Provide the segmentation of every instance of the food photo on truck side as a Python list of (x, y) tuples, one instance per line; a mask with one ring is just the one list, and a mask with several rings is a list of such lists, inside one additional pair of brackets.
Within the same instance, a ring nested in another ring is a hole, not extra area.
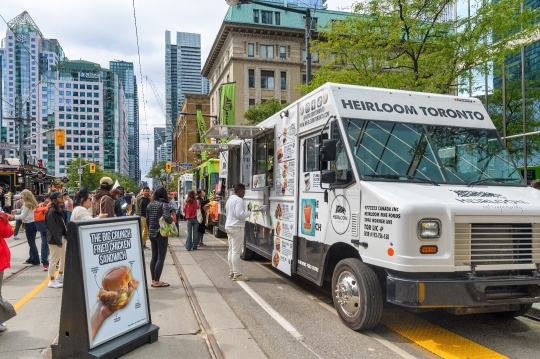
[[(229, 141), (220, 147), (220, 180), (223, 204), (232, 192), (234, 184), (243, 183), (247, 190), (244, 198), (249, 209), (267, 205), (268, 211), (253, 212), (246, 222), (245, 241), (241, 257), (248, 261), (256, 253), (271, 260), (273, 266), (288, 275), (299, 275), (318, 285), (326, 281), (331, 283), (335, 307), (343, 323), (355, 331), (372, 328), (380, 322), (384, 301), (414, 309), (443, 308), (455, 314), (494, 313), (506, 317), (522, 316), (536, 302), (540, 302), (540, 192), (526, 186), (519, 171), (502, 142), (492, 121), (479, 99), (327, 83), (256, 126), (211, 126), (204, 137)], [(226, 213), (220, 205), (218, 230), (224, 231)]]

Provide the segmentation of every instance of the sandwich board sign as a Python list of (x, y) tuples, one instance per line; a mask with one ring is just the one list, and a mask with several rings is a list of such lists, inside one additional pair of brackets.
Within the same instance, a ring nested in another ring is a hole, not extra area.
[(52, 345), (52, 358), (116, 358), (142, 345), (156, 342), (159, 328), (151, 323), (151, 319), (143, 251), (141, 247), (139, 217), (118, 217), (83, 221), (73, 221), (68, 223), (68, 239), (59, 338), (58, 343)]

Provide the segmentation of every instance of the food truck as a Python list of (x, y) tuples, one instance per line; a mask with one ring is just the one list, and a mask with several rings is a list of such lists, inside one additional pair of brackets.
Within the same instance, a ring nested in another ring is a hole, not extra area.
[(188, 191), (193, 189), (193, 174), (182, 174), (178, 179), (178, 204), (181, 218), (185, 217), (184, 209), (183, 211), (185, 201)]
[[(527, 187), (502, 142), (492, 122), (479, 99), (327, 83), (256, 126), (213, 126), (205, 133), (205, 137), (235, 139), (220, 147), (230, 169), (221, 173), (229, 196), (235, 183), (246, 184), (245, 202), (249, 209), (267, 205), (267, 212), (253, 212), (246, 222), (243, 259), (250, 259), (255, 252), (271, 261), (273, 266), (287, 275), (298, 275), (318, 285), (331, 281), (334, 305), (343, 323), (356, 331), (375, 327), (380, 320), (384, 301), (415, 309), (444, 308), (455, 314), (496, 312), (503, 316), (512, 317), (524, 314), (534, 302), (540, 302), (540, 191)], [(227, 215), (221, 207), (219, 229), (223, 230), (221, 218)]]

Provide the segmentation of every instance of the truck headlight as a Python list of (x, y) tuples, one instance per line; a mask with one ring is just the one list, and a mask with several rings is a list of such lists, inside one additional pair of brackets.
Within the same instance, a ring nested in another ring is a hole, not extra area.
[(419, 240), (426, 240), (437, 239), (440, 237), (441, 229), (441, 224), (440, 220), (436, 219), (421, 219), (418, 223), (417, 232)]

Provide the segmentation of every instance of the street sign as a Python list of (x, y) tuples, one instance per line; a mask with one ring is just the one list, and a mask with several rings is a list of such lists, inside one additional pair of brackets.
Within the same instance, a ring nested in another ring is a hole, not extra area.
[(7, 149), (5, 150), (17, 149), (18, 147), (18, 145), (16, 144), (4, 142), (0, 142), (0, 149)]
[(182, 163), (178, 165), (181, 167), (190, 167), (194, 166), (190, 163)]
[(31, 150), (36, 149), (36, 145), (34, 144), (24, 144), (23, 147), (23, 149), (27, 150)]
[(78, 169), (78, 174), (81, 175), (83, 174), (83, 169), (81, 168)]

